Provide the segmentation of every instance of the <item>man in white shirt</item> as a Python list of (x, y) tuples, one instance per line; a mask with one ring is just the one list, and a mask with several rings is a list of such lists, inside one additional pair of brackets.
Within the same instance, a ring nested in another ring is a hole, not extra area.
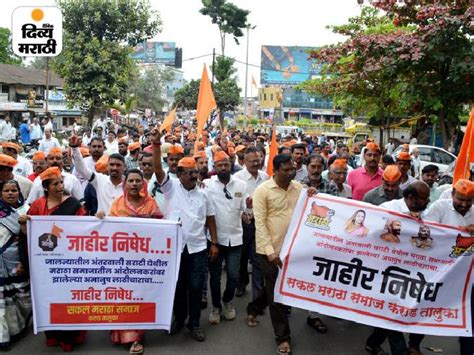
[(80, 143), (80, 138), (76, 136), (72, 136), (69, 141), (69, 145), (72, 149), (72, 156), (77, 174), (83, 178), (88, 182), (96, 189), (98, 206), (97, 213), (102, 212), (107, 215), (113, 202), (113, 200), (123, 194), (123, 189), (122, 184), (125, 167), (124, 158), (119, 154), (112, 154), (109, 158), (107, 166), (108, 175), (96, 172), (88, 167), (83, 159), (79, 149)]
[(18, 144), (11, 142), (5, 142), (1, 144), (3, 153), (10, 156), (15, 159), (17, 163), (14, 169), (14, 174), (22, 176), (26, 178), (33, 173), (33, 167), (29, 160), (23, 157), (18, 155), (20, 148)]
[[(105, 147), (104, 142), (101, 137), (93, 137), (89, 145), (89, 150), (90, 156), (83, 158), (84, 163), (91, 172), (96, 172), (96, 164), (99, 160), (104, 154)], [(82, 175), (78, 173), (75, 166), (73, 173), (77, 178), (80, 182), (83, 189), (85, 189), (89, 181)], [(109, 211), (103, 211), (106, 213)]]
[(105, 120), (105, 116), (101, 115), (99, 119), (98, 119), (94, 122), (92, 127), (92, 131), (95, 131), (96, 129), (96, 128), (100, 127), (102, 132), (101, 133), (105, 132), (105, 130), (107, 126), (107, 121)]
[(30, 134), (30, 138), (32, 142), (36, 141), (36, 142), (40, 140), (42, 137), (43, 133), (41, 127), (41, 126), (38, 121), (38, 118), (34, 117), (31, 125)]
[(0, 142), (3, 142), (16, 139), (16, 129), (12, 126), (10, 118), (8, 115), (3, 117), (0, 116)]
[[(217, 230), (219, 254), (219, 259), (213, 262), (209, 262), (210, 286), (213, 307), (209, 319), (209, 323), (214, 324), (220, 324), (222, 308), (225, 320), (233, 320), (237, 316), (232, 302), (238, 281), (242, 243), (242, 226), (241, 215), (244, 209), (246, 194), (246, 184), (240, 180), (231, 175), (231, 171), (232, 167), (230, 158), (224, 151), (219, 151), (214, 156), (214, 168), (216, 175), (204, 181), (206, 188), (209, 200), (213, 203), (215, 211), (219, 211), (215, 216)], [(220, 283), (222, 270), (222, 263), (225, 259), (227, 279), (225, 290), (223, 294), (221, 304), (221, 287)]]
[(38, 149), (39, 151), (43, 151), (44, 153), (48, 153), (52, 148), (56, 147), (60, 147), (59, 141), (54, 137), (52, 137), (52, 130), (49, 128), (45, 128), (44, 133), (44, 138), (39, 141), (39, 145)]
[[(441, 199), (432, 204), (425, 216), (426, 220), (458, 227), (466, 228), (473, 237), (474, 233), (474, 212), (472, 207), (474, 196), (474, 182), (464, 179), (460, 179), (455, 183), (452, 193), (452, 199)], [(459, 337), (460, 347), (460, 355), (474, 354), (474, 337)], [(471, 316), (474, 321), (474, 293), (474, 289), (471, 293)]]
[(116, 138), (116, 133), (113, 131), (109, 131), (108, 134), (107, 140), (105, 141), (105, 145), (107, 153), (107, 155), (112, 155), (110, 154), (118, 153), (118, 142)]
[[(164, 214), (166, 219), (182, 221), (182, 231), (184, 248), (181, 255), (181, 260), (174, 302), (174, 320), (170, 330), (172, 334), (177, 333), (184, 325), (185, 319), (189, 317), (187, 325), (191, 332), (191, 336), (198, 341), (205, 341), (205, 334), (200, 326), (201, 304), (202, 294), (209, 256), (210, 261), (215, 261), (218, 257), (219, 252), (214, 207), (204, 190), (197, 187), (198, 172), (194, 158), (188, 157), (179, 160), (177, 170), (177, 179), (169, 176), (162, 168), (159, 127), (152, 130), (153, 157), (156, 180), (160, 186), (161, 191), (165, 197), (165, 205)], [(207, 242), (205, 227), (207, 227), (211, 238), (209, 252), (207, 252)]]
[[(64, 163), (61, 148), (55, 147), (49, 151), (47, 155), (47, 159), (48, 167), (52, 167), (56, 166), (61, 170), (63, 178), (64, 188), (65, 192), (79, 200), (83, 199), (83, 191), (80, 183), (78, 179), (72, 174), (68, 173), (63, 170)], [(42, 181), (38, 175), (34, 181), (27, 203), (30, 204), (36, 200), (44, 195), (44, 191), (42, 185)]]
[(301, 183), (303, 183), (308, 177), (307, 169), (305, 165), (303, 164), (303, 160), (306, 152), (306, 148), (304, 144), (296, 144), (292, 146), (291, 147), (291, 154), (294, 162), (296, 166), (296, 175), (295, 180)]
[[(403, 199), (393, 200), (381, 204), (380, 207), (411, 216), (420, 219), (425, 218), (426, 208), (429, 202), (430, 189), (428, 185), (424, 182), (417, 180), (406, 187), (403, 191)], [(373, 333), (368, 337), (366, 344), (366, 350), (373, 352), (379, 348), (384, 341), (388, 336), (392, 354), (405, 354), (407, 349), (403, 333), (379, 328), (375, 328)], [(420, 353), (420, 344), (424, 337), (424, 334), (409, 334), (409, 349), (408, 353), (413, 354)]]
[(385, 146), (385, 150), (386, 150), (385, 154), (390, 155), (392, 155), (395, 148), (395, 145), (393, 141), (393, 138), (389, 138), (389, 140), (387, 144)]
[(267, 307), (267, 299), (264, 290), (264, 282), (263, 273), (259, 265), (255, 261), (256, 250), (255, 239), (255, 220), (251, 209), (252, 203), (252, 196), (256, 188), (269, 178), (267, 174), (259, 169), (260, 163), (260, 158), (256, 147), (250, 146), (245, 151), (244, 162), (245, 166), (242, 170), (232, 175), (246, 184), (246, 195), (249, 209), (247, 209), (243, 215), (242, 221), (243, 233), (243, 243), (239, 275), (239, 283), (237, 289), (236, 296), (241, 297), (245, 292), (246, 287), (249, 282), (248, 263), (251, 262), (252, 266), (252, 301), (248, 304), (247, 309), (248, 317), (247, 315), (249, 325), (256, 325), (256, 315), (261, 313)]

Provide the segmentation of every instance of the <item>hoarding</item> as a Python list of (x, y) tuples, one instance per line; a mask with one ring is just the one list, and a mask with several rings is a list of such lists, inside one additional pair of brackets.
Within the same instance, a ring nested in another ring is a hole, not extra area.
[(131, 57), (133, 59), (140, 63), (150, 64), (157, 63), (168, 65), (175, 65), (175, 42), (158, 42), (146, 41), (141, 43), (134, 47)]
[(261, 76), (260, 83), (264, 85), (296, 85), (319, 75), (320, 69), (320, 65), (313, 60), (308, 60), (310, 51), (317, 48), (311, 47), (285, 46), (275, 46), (263, 45), (261, 52)]

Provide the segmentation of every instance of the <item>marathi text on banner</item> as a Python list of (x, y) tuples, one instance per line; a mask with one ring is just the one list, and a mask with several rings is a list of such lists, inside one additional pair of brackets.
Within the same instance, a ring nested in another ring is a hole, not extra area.
[(309, 199), (303, 191), (298, 202), (281, 253), (283, 263), (275, 288), (275, 301), (374, 326), (407, 332), (438, 335), (471, 336), (470, 296), (472, 284), (471, 275), (474, 240), (467, 232), (457, 228), (424, 221), (418, 221), (408, 216), (363, 203), (320, 194)]
[(28, 242), (30, 262), (35, 332), (48, 330), (95, 329), (169, 329), (171, 322), (174, 293), (178, 275), (182, 243), (179, 225), (175, 222), (149, 219), (129, 218), (108, 218), (101, 220), (94, 217), (44, 216), (32, 218), (28, 225)]

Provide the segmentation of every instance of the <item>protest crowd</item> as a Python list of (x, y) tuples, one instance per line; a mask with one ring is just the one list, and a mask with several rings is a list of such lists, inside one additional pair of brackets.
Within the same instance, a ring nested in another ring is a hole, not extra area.
[[(5, 116), (0, 119), (0, 138), (2, 149), (0, 156), (1, 260), (0, 308), (1, 332), (0, 346), (7, 349), (28, 327), (32, 311), (26, 239), (26, 223), (30, 216), (66, 215), (103, 217), (108, 216), (158, 218), (181, 221), (183, 247), (173, 308), (172, 335), (188, 328), (191, 337), (200, 342), (207, 338), (200, 324), (201, 312), (208, 312), (208, 323), (215, 325), (242, 317), (248, 327), (259, 327), (259, 317), (270, 316), (278, 354), (289, 354), (292, 350), (289, 316), (292, 308), (274, 301), (275, 284), (282, 262), (279, 255), (297, 201), (304, 188), (309, 196), (320, 193), (365, 202), (420, 219), (464, 228), (474, 234), (474, 181), (462, 178), (453, 184), (439, 184), (438, 166), (430, 164), (420, 168), (419, 152), (405, 144), (395, 157), (393, 142), (381, 147), (371, 139), (349, 146), (346, 142), (321, 135), (279, 134), (250, 127), (244, 130), (208, 127), (198, 136), (192, 121), (175, 121), (169, 128), (161, 129), (159, 120), (144, 118), (132, 124), (118, 122), (102, 115), (90, 129), (78, 127), (59, 140), (50, 124), (42, 127), (23, 126), (20, 135)], [(383, 354), (382, 345), (387, 338), (393, 355), (421, 354), (423, 336), (374, 327), (364, 350), (371, 354)], [(46, 346), (59, 346), (66, 352), (87, 341), (86, 331), (46, 331)], [(112, 330), (110, 339), (113, 344), (125, 344), (132, 354), (144, 353), (144, 330)], [(368, 232), (364, 224), (365, 214), (357, 212), (344, 228), (352, 235), (363, 237)], [(306, 324), (320, 334), (330, 331), (321, 313), (308, 312)], [(244, 315), (237, 315), (234, 304), (244, 293), (252, 293)], [(460, 337), (460, 354), (474, 354), (474, 338)], [(25, 148), (33, 137), (38, 149), (27, 154)], [(386, 240), (400, 238), (394, 224)], [(225, 281), (221, 276), (225, 270)]]

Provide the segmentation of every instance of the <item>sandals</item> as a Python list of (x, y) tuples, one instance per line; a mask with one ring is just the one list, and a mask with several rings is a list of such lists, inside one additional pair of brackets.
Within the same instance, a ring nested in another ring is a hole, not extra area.
[(256, 316), (252, 315), (248, 314), (250, 315), (247, 315), (247, 325), (250, 327), (256, 327), (259, 323)]
[(319, 333), (323, 334), (327, 332), (327, 327), (322, 321), (320, 318), (312, 318), (308, 317), (307, 319), (307, 323), (310, 327), (314, 329)]
[(144, 350), (144, 346), (138, 341), (136, 341), (131, 345), (129, 353), (132, 354), (143, 354)]
[(285, 342), (280, 343), (277, 348), (276, 350), (276, 354), (281, 355), (287, 355), (291, 354), (291, 347), (289, 342), (287, 341), (283, 341)]

